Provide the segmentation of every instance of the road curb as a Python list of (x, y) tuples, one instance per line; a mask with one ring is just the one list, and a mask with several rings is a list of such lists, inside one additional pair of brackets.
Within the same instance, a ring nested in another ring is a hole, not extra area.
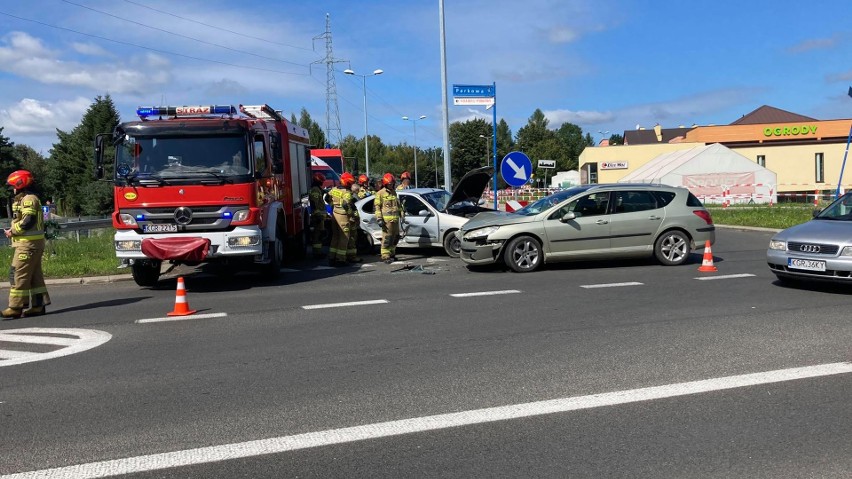
[(737, 225), (725, 225), (715, 224), (716, 228), (735, 229), (749, 231), (767, 232), (771, 232), (776, 233), (782, 231), (782, 229), (769, 228), (761, 227), (741, 226)]
[[(124, 275), (97, 276), (89, 277), (67, 278), (45, 279), (45, 285), (71, 285), (78, 284), (82, 285), (95, 284), (103, 284), (126, 281), (132, 280), (132, 275), (128, 274)], [(10, 288), (10, 283), (8, 282), (0, 282), (0, 288)]]

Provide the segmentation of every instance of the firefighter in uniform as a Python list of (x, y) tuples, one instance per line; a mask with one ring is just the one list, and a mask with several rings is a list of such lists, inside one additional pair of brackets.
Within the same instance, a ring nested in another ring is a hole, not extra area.
[(44, 221), (39, 198), (28, 190), (34, 180), (32, 174), (25, 170), (19, 170), (12, 173), (7, 180), (7, 184), (14, 188), (13, 217), (10, 229), (5, 230), (6, 237), (11, 238), (14, 251), (10, 272), (10, 280), (9, 307), (0, 313), (5, 318), (18, 318), (24, 316), (38, 316), (46, 313), (46, 306), (51, 303), (43, 277), (42, 266), (42, 258), (45, 246), (45, 234)]
[(347, 249), (346, 254), (346, 261), (349, 263), (358, 263), (363, 262), (361, 258), (357, 256), (357, 246), (359, 230), (358, 224), (360, 220), (360, 216), (355, 203), (358, 201), (361, 190), (361, 185), (353, 182), (350, 188), (350, 225)]
[(382, 177), (383, 188), (376, 193), (374, 203), (374, 209), (378, 224), (382, 229), (381, 258), (385, 263), (390, 263), (396, 260), (395, 249), (400, 237), (400, 223), (403, 218), (402, 212), (397, 194), (395, 188), (395, 178), (391, 173), (387, 173)]
[(372, 195), (372, 191), (370, 190), (369, 179), (365, 174), (359, 175), (358, 181), (359, 189), (357, 195), (357, 199), (362, 199)]
[(322, 252), (322, 241), (325, 230), (325, 221), (327, 216), (326, 205), (324, 198), (325, 194), (322, 188), (325, 178), (322, 173), (314, 173), (312, 180), (312, 186), (309, 193), (309, 200), (311, 211), (310, 221), (311, 229), (311, 245), (314, 258), (322, 258), (326, 256)]
[(351, 187), (355, 183), (355, 179), (351, 173), (345, 172), (340, 177), (341, 185), (334, 187), (329, 194), (331, 199), (333, 209), (332, 234), (331, 244), (329, 250), (329, 264), (332, 266), (341, 266), (346, 265), (351, 227), (350, 217), (352, 216), (352, 198)]
[(411, 183), (411, 176), (408, 171), (404, 171), (400, 176), (401, 184), (395, 189), (399, 190), (403, 190), (412, 188)]

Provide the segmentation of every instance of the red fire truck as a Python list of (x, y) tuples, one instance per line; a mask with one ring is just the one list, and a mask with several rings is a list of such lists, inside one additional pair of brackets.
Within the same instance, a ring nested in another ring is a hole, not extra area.
[(306, 130), (290, 123), (277, 111), (267, 105), (234, 107), (221, 106), (149, 107), (136, 110), (140, 120), (119, 124), (112, 134), (98, 135), (95, 141), (95, 177), (103, 178), (105, 153), (113, 145), (115, 149), (113, 224), (117, 257), (130, 264), (134, 280), (142, 287), (157, 284), (163, 261), (190, 265), (215, 261), (236, 265), (258, 264), (266, 277), (276, 278), (285, 255), (304, 255), (310, 170), (309, 138)]

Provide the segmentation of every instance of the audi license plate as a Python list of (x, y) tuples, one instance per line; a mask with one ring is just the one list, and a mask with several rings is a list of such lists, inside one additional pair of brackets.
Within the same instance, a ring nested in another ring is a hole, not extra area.
[(792, 258), (788, 258), (788, 267), (790, 268), (802, 270), (813, 271), (826, 272), (826, 265), (825, 261), (811, 260), (800, 259)]
[(159, 233), (178, 232), (177, 224), (148, 224), (143, 226), (143, 233)]

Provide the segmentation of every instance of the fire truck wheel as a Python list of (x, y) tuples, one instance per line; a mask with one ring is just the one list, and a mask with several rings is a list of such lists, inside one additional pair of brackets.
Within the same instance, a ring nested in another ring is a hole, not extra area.
[(274, 280), (279, 276), (282, 262), (284, 246), (280, 237), (276, 237), (276, 239), (267, 243), (269, 262), (263, 265), (263, 276), (269, 280)]
[(144, 287), (153, 287), (157, 284), (160, 273), (161, 265), (161, 261), (143, 260), (136, 260), (132, 266), (132, 276), (137, 285)]

